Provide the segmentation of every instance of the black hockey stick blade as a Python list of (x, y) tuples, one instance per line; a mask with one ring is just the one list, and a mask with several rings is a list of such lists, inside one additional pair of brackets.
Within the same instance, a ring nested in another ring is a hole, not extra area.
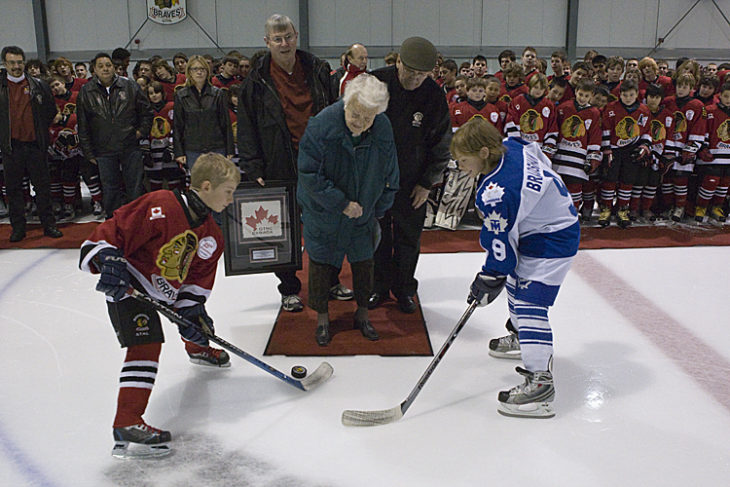
[(390, 409), (369, 411), (349, 410), (343, 411), (341, 419), (342, 424), (346, 426), (374, 426), (392, 423), (401, 419), (412, 404), (419, 393), (455, 339), (456, 337), (478, 305), (478, 301), (473, 301), (464, 313), (439, 351), (429, 365), (407, 398), (400, 405)]
[[(322, 362), (314, 372), (302, 379), (295, 379), (280, 371), (216, 335), (201, 329), (206, 335), (210, 341), (219, 345), (234, 354), (292, 386), (304, 391), (309, 391), (314, 389), (329, 379), (333, 375), (334, 369), (328, 362)], [(130, 287), (127, 294), (140, 301), (149, 304), (175, 324), (181, 324), (185, 326), (191, 326), (200, 329), (196, 324), (186, 319), (171, 308), (163, 303)]]

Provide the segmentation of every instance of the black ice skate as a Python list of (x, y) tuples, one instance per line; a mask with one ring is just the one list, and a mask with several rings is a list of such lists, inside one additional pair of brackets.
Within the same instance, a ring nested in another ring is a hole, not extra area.
[(170, 432), (157, 429), (143, 422), (136, 425), (112, 429), (115, 442), (112, 452), (113, 457), (121, 459), (146, 458), (152, 458), (161, 457), (167, 455), (171, 452), (169, 445), (171, 438)]
[(191, 362), (198, 365), (202, 365), (225, 368), (230, 366), (230, 357), (226, 351), (210, 347), (196, 347), (199, 349), (194, 352), (187, 351)]

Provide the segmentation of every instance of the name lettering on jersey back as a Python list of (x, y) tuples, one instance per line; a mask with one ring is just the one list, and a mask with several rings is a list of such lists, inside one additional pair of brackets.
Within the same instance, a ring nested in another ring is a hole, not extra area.
[(527, 173), (527, 181), (525, 185), (528, 189), (532, 190), (538, 193), (541, 192), (543, 182), (543, 178), (540, 169), (538, 161), (530, 157), (525, 157), (525, 166)]

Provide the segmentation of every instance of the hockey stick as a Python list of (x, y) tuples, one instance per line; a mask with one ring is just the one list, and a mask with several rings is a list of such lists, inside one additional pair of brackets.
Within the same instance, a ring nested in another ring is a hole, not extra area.
[(400, 405), (390, 409), (385, 410), (367, 411), (347, 410), (343, 411), (341, 420), (343, 425), (348, 426), (370, 426), (381, 425), (391, 423), (401, 419), (413, 402), (455, 339), (458, 334), (464, 326), (471, 315), (478, 305), (478, 301), (474, 301), (469, 306), (462, 316), (441, 348), (406, 399)]
[[(276, 369), (250, 354), (214, 334), (207, 332), (203, 330), (209, 340), (217, 344), (236, 355), (258, 367), (290, 385), (304, 391), (312, 390), (326, 381), (333, 375), (333, 368), (328, 362), (322, 362), (315, 371), (301, 380), (293, 378)], [(149, 304), (175, 324), (194, 327), (199, 329), (201, 328), (185, 318), (166, 305), (147, 295), (129, 287), (127, 294), (140, 301)]]

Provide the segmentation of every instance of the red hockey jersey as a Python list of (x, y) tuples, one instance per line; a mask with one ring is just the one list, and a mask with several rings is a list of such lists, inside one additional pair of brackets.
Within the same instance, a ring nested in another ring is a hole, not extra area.
[(165, 101), (170, 102), (174, 101), (174, 95), (176, 90), (185, 85), (186, 81), (185, 75), (181, 74), (176, 74), (174, 82), (167, 82), (159, 80), (163, 87), (165, 95)]
[(536, 142), (540, 145), (557, 143), (557, 132), (556, 117), (557, 111), (555, 105), (545, 97), (535, 101), (528, 95), (523, 94), (514, 99), (509, 106), (504, 129), (507, 136), (518, 136), (529, 142)]
[(508, 104), (518, 96), (522, 94), (528, 94), (528, 86), (522, 83), (511, 87), (504, 85), (499, 99), (507, 104)]
[(218, 74), (212, 77), (211, 84), (214, 86), (227, 89), (231, 86), (240, 84), (241, 80), (235, 76), (231, 78), (225, 78), (222, 74)]
[(651, 146), (651, 138), (649, 132), (649, 124), (650, 112), (646, 105), (639, 103), (633, 110), (629, 111), (623, 105), (619, 99), (606, 105), (603, 112), (602, 125), (602, 148), (605, 150), (612, 149), (612, 150), (625, 148), (642, 143)]
[(76, 114), (72, 114), (68, 117), (64, 117), (60, 124), (52, 124), (49, 128), (50, 145), (49, 146), (49, 155), (55, 160), (63, 160), (82, 155), (82, 152), (79, 143), (77, 123), (77, 118)]
[(697, 153), (703, 144), (705, 136), (705, 120), (706, 114), (704, 104), (695, 98), (691, 97), (686, 97), (679, 99), (673, 96), (665, 99), (666, 106), (675, 106), (674, 119), (674, 136), (675, 146), (678, 152), (685, 151), (693, 153)]
[(660, 105), (659, 110), (655, 113), (650, 111), (649, 122), (649, 134), (651, 138), (651, 150), (654, 160), (658, 161), (660, 157), (673, 158), (676, 154), (676, 149), (674, 141), (674, 114), (673, 107), (664, 105)]
[(557, 140), (557, 151), (553, 158), (553, 168), (560, 174), (568, 175), (587, 180), (588, 176), (584, 168), (585, 161), (592, 159), (598, 161), (602, 159), (601, 148), (602, 133), (601, 128), (601, 115), (598, 109), (589, 105), (579, 107), (574, 99), (558, 105), (556, 123), (559, 130)]
[(205, 302), (209, 296), (215, 279), (218, 260), (223, 253), (224, 243), (221, 230), (210, 214), (199, 226), (192, 228), (185, 196), (168, 190), (159, 190), (144, 195), (116, 210), (112, 219), (107, 220), (98, 226), (81, 246), (80, 269), (96, 274), (99, 270), (93, 261), (100, 249), (112, 247), (121, 250), (128, 262), (127, 267), (134, 280), (138, 281), (148, 295), (177, 308), (186, 307)]
[(71, 91), (67, 91), (65, 96), (60, 97), (58, 96), (53, 96), (58, 109), (58, 111), (64, 115), (65, 118), (75, 113), (76, 109), (76, 104), (78, 92)]
[(489, 122), (502, 133), (505, 114), (494, 104), (488, 103), (481, 109), (478, 109), (467, 101), (463, 102), (457, 103), (450, 105), (450, 112), (453, 130), (455, 131), (459, 127), (475, 117), (481, 117)]
[(717, 105), (711, 105), (706, 108), (706, 139), (708, 144), (709, 150), (713, 157), (713, 161), (704, 161), (699, 158), (697, 160), (697, 165), (712, 164), (730, 164), (730, 108), (719, 104)]

